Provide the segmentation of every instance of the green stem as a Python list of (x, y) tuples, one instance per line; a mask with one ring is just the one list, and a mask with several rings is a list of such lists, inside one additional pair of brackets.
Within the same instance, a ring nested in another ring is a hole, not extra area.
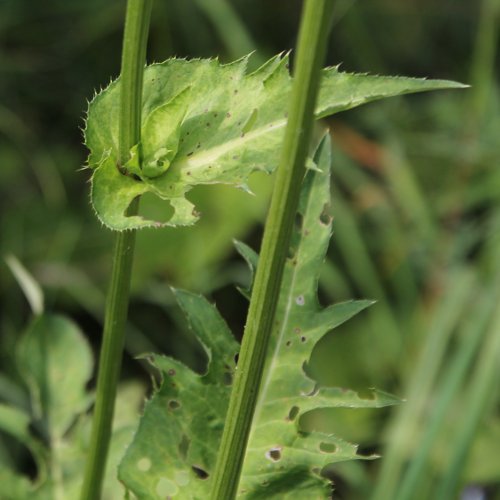
[(499, 32), (500, 0), (483, 0), (481, 6), (479, 21), (477, 30), (477, 34), (471, 71), (471, 102), (473, 125), (476, 126), (483, 116), (488, 110), (488, 103), (491, 90), (495, 80), (494, 75), (497, 52), (497, 43)]
[(244, 335), (219, 452), (212, 481), (211, 500), (229, 500), (235, 497), (241, 471), (263, 371), (265, 359), (279, 294), (284, 265), (289, 247), (294, 218), (297, 209), (300, 190), (305, 171), (305, 166), (313, 120), (313, 114), (334, 0), (307, 0), (302, 16), (296, 61), (296, 69), (282, 153), (264, 233), (261, 251)]
[[(112, 274), (107, 299), (97, 384), (96, 399), (90, 443), (80, 500), (95, 500), (100, 498), (111, 434), (115, 401), (123, 351), (125, 328), (128, 308), (131, 276), (135, 241), (135, 231), (127, 231), (116, 234)], [(119, 128), (119, 163), (123, 164), (128, 160), (131, 147), (140, 142), (143, 73), (150, 16), (153, 0), (128, 0), (126, 14), (122, 56)], [(139, 202), (135, 200), (128, 209), (129, 216), (137, 214)]]

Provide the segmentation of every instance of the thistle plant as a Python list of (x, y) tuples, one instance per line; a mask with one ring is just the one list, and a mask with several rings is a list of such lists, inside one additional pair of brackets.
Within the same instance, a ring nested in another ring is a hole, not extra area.
[[(248, 191), (248, 176), (257, 169), (270, 173), (279, 165), (260, 256), (241, 244), (239, 249), (256, 270), (243, 342), (237, 363), (238, 346), (215, 308), (199, 296), (178, 289), (174, 294), (210, 359), (205, 374), (196, 374), (176, 360), (153, 353), (147, 357), (164, 378), (146, 407), (137, 432), (119, 468), (120, 480), (139, 498), (293, 498), (299, 492), (310, 497), (328, 498), (331, 485), (319, 472), (328, 463), (357, 458), (356, 447), (337, 437), (301, 428), (300, 417), (317, 408), (342, 407), (377, 407), (396, 403), (395, 397), (375, 390), (367, 399), (354, 392), (319, 386), (307, 373), (307, 363), (316, 342), (328, 331), (371, 304), (365, 301), (336, 304), (322, 310), (317, 301), (317, 279), (331, 233), (329, 202), (330, 143), (326, 134), (314, 155), (309, 155), (312, 121), (385, 97), (429, 90), (462, 87), (454, 82), (348, 74), (334, 67), (321, 70), (333, 1), (309, 0), (305, 4), (293, 79), (289, 71), (289, 54), (276, 55), (254, 72), (247, 72), (248, 56), (227, 65), (215, 60), (172, 59), (143, 68), (150, 2), (128, 1), (121, 76), (91, 101), (84, 134), (90, 155), (92, 205), (101, 223), (117, 232), (114, 269), (110, 287), (100, 363), (93, 431), (82, 498), (98, 498), (104, 471), (120, 362), (134, 242), (134, 230), (151, 227), (191, 225), (200, 217), (186, 195), (195, 185), (223, 183)], [(138, 214), (138, 198), (149, 191), (169, 203), (175, 212), (167, 223), (145, 219)]]

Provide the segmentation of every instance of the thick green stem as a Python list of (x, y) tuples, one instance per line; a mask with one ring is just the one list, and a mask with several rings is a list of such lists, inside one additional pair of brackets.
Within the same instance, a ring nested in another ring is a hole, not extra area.
[(333, 4), (333, 0), (307, 0), (303, 12), (296, 61), (296, 68), (287, 125), (281, 158), (277, 173), (273, 195), (266, 223), (257, 271), (244, 335), (219, 452), (213, 478), (211, 500), (230, 500), (235, 497), (241, 471), (263, 371), (265, 359), (279, 294), (284, 265), (289, 247), (295, 213), (297, 209), (300, 190), (305, 171), (305, 161), (308, 151), (316, 97), (319, 86), (320, 72), (323, 61)]
[[(111, 434), (115, 401), (123, 351), (125, 328), (128, 309), (130, 285), (135, 239), (135, 231), (126, 231), (117, 234), (115, 245), (112, 274), (107, 299), (97, 385), (92, 431), (81, 495), (81, 500), (95, 500), (100, 498)], [(119, 163), (123, 164), (128, 160), (131, 147), (140, 142), (142, 90), (148, 29), (153, 0), (128, 0), (126, 15), (122, 55), (120, 108), (119, 123)], [(138, 199), (131, 204), (128, 212), (131, 216), (138, 213)]]

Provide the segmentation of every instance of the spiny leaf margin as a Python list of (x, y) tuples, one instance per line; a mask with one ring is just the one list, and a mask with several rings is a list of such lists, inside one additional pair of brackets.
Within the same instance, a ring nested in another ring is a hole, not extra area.
[[(198, 184), (230, 184), (248, 191), (248, 176), (259, 169), (269, 173), (275, 169), (286, 122), (291, 80), (288, 69), (288, 54), (278, 54), (253, 73), (246, 72), (250, 55), (232, 63), (221, 65), (217, 59), (172, 59), (146, 67), (144, 76), (142, 142), (132, 148), (130, 161), (125, 165), (118, 165), (118, 120), (120, 83), (119, 78), (96, 96), (89, 105), (84, 133), (85, 141), (90, 150), (88, 166), (94, 170), (91, 182), (91, 201), (97, 216), (104, 225), (118, 231), (129, 229), (193, 224), (200, 216), (193, 205), (184, 195)], [(386, 97), (429, 90), (464, 87), (451, 81), (375, 76), (340, 72), (338, 67), (324, 68), (315, 117), (320, 118)], [(137, 216), (127, 217), (125, 213), (133, 199), (147, 192), (169, 201), (175, 212), (168, 222), (161, 223)]]

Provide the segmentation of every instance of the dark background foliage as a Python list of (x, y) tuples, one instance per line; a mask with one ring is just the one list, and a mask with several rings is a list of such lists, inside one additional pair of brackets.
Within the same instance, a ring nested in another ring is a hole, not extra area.
[[(473, 84), (472, 90), (421, 95), (374, 104), (337, 117), (328, 123), (334, 140), (333, 205), (335, 233), (321, 279), (321, 299), (324, 303), (357, 297), (376, 298), (379, 304), (326, 338), (310, 366), (317, 377), (331, 384), (359, 388), (376, 386), (407, 398), (430, 337), (447, 329), (451, 332), (428, 401), (417, 423), (424, 430), (448, 361), (458, 354), (464, 324), (481, 301), (491, 295), (498, 280), (498, 238), (500, 189), (497, 49), (499, 2), (494, 0), (370, 0), (338, 0), (326, 63), (342, 65), (343, 70), (451, 79)], [(124, 1), (0, 0), (0, 255), (15, 254), (45, 288), (48, 309), (63, 312), (77, 321), (97, 348), (99, 342), (105, 287), (109, 273), (112, 235), (97, 222), (89, 203), (87, 170), (80, 170), (87, 158), (81, 132), (88, 99), (119, 73)], [(233, 288), (248, 279), (245, 267), (233, 249), (232, 238), (239, 238), (258, 248), (271, 180), (258, 175), (253, 179), (256, 198), (225, 187), (196, 189), (193, 194), (202, 208), (203, 219), (197, 227), (140, 233), (138, 243), (124, 377), (148, 379), (147, 371), (133, 359), (134, 355), (151, 349), (173, 354), (198, 367), (204, 362), (172, 299), (169, 286), (181, 286), (213, 297), (237, 335), (241, 335), (247, 303)], [(171, 57), (217, 57), (226, 62), (255, 50), (252, 65), (294, 46), (302, 1), (294, 0), (156, 0), (153, 12), (148, 61), (159, 61)], [(463, 470), (463, 485), (479, 484), (492, 498), (500, 479), (500, 464), (491, 443), (499, 444), (498, 377), (491, 378), (491, 398), (480, 412), (479, 431), (467, 449), (470, 453)], [(10, 381), (17, 377), (12, 365), (13, 345), (31, 315), (24, 298), (4, 263), (0, 264), (1, 360), (0, 400), (12, 399)], [(365, 450), (380, 452), (391, 439), (390, 423), (396, 414), (388, 411), (348, 413), (315, 416), (320, 424), (362, 444)], [(334, 472), (341, 498), (364, 498), (377, 480), (383, 462), (340, 466)], [(430, 483), (444, 474), (453, 439), (467, 410), (465, 398), (457, 397), (448, 419), (451, 430), (438, 438), (428, 459)], [(165, 218), (163, 205), (147, 197), (142, 210)], [(453, 291), (465, 281), (469, 289), (462, 299), (452, 302)], [(480, 348), (468, 372), (472, 378), (482, 358)], [(416, 449), (410, 435), (408, 447)], [(499, 328), (486, 318), (487, 326)]]

